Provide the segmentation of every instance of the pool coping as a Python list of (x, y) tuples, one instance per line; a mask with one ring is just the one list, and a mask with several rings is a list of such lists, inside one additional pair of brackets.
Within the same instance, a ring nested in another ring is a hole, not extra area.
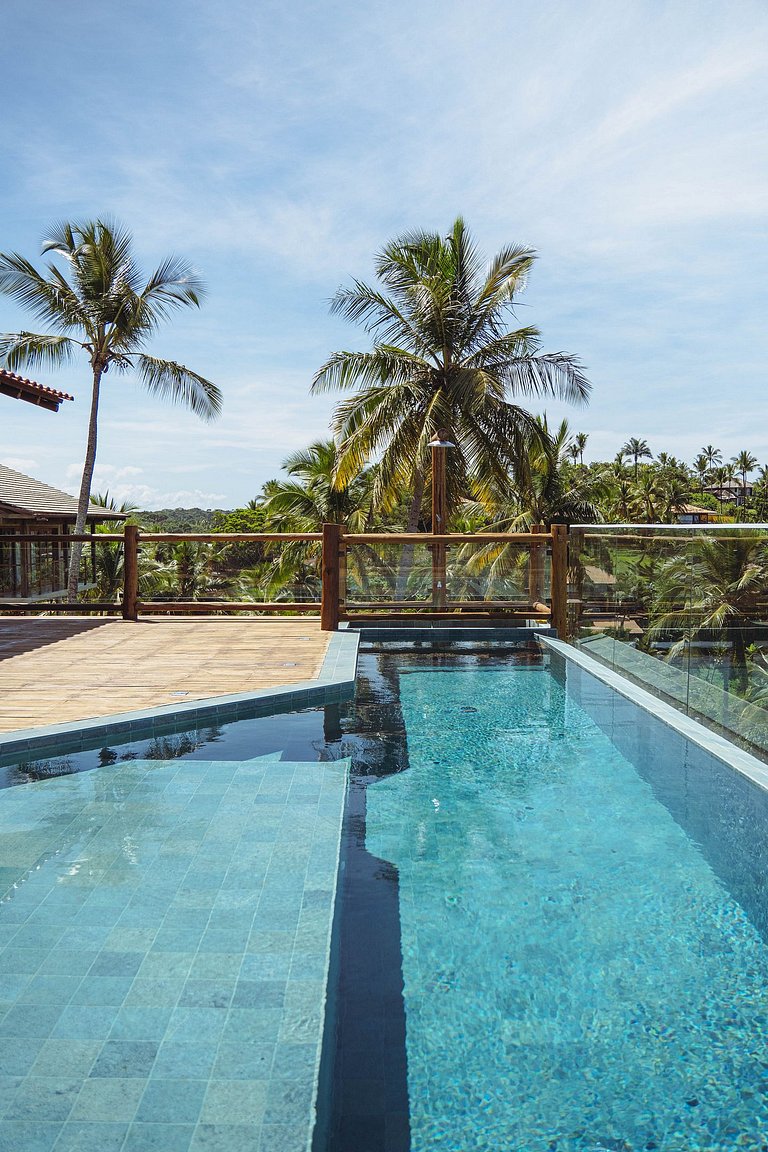
[(557, 653), (648, 713), (676, 732), (748, 779), (763, 790), (768, 792), (768, 766), (750, 753), (616, 672), (603, 665), (573, 646), (548, 636), (542, 636), (541, 641), (547, 648)]
[(287, 685), (200, 699), (52, 725), (0, 733), (0, 757), (46, 748), (55, 743), (57, 752), (81, 750), (96, 739), (111, 740), (118, 736), (129, 741), (171, 732), (185, 722), (192, 726), (199, 722), (214, 720), (219, 723), (328, 703), (336, 703), (354, 696), (360, 634), (350, 630), (332, 632), (318, 676), (314, 679), (299, 681)]

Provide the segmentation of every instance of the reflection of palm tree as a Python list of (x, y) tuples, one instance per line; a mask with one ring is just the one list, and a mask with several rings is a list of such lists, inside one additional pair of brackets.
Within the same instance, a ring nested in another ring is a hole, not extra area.
[[(92, 388), (88, 438), (74, 533), (83, 534), (96, 455), (98, 410), (102, 378), (110, 369), (118, 375), (136, 371), (148, 391), (184, 405), (205, 419), (213, 419), (221, 408), (221, 394), (214, 384), (178, 363), (149, 356), (144, 349), (162, 321), (178, 308), (198, 305), (202, 289), (199, 278), (185, 262), (170, 257), (143, 284), (132, 252), (132, 236), (113, 224), (98, 220), (76, 225), (66, 223), (56, 228), (42, 250), (53, 253), (64, 261), (70, 279), (54, 264), (47, 266), (48, 278), (18, 254), (0, 254), (0, 288), (54, 330), (42, 336), (27, 332), (0, 335), (0, 353), (8, 368), (66, 365), (77, 352), (85, 352), (91, 368)], [(69, 602), (76, 601), (82, 544), (71, 547)]]
[(373, 456), (380, 456), (375, 492), (376, 503), (388, 512), (404, 488), (412, 490), (407, 530), (413, 532), (418, 526), (429, 461), (428, 443), (439, 430), (456, 445), (446, 460), (448, 500), (451, 512), (474, 483), (482, 493), (503, 484), (509, 465), (538, 434), (532, 416), (511, 399), (550, 395), (576, 403), (586, 400), (590, 387), (576, 359), (563, 353), (542, 354), (537, 328), (507, 329), (515, 296), (522, 290), (536, 254), (529, 248), (511, 245), (500, 252), (486, 271), (462, 219), (458, 218), (448, 236), (419, 232), (409, 233), (388, 244), (378, 256), (376, 268), (383, 290), (358, 282), (336, 294), (332, 310), (366, 327), (375, 340), (371, 352), (336, 352), (316, 374), (313, 390), (357, 388), (356, 394), (338, 405), (333, 424), (341, 445), (338, 478), (343, 483)]
[(730, 647), (732, 667), (737, 671), (740, 687), (746, 689), (747, 671), (746, 653), (749, 633), (762, 613), (762, 607), (768, 588), (768, 547), (764, 539), (753, 535), (721, 539), (709, 537), (693, 540), (687, 549), (664, 562), (657, 572), (655, 594), (650, 635), (680, 632), (681, 637), (670, 651), (670, 657), (677, 655), (695, 638), (710, 634), (711, 643), (725, 641)]

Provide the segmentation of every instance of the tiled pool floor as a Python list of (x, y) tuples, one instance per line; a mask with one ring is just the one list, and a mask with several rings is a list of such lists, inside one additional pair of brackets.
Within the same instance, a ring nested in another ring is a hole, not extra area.
[(12, 788), (0, 793), (0, 1152), (298, 1152), (308, 1146), (313, 1122), (334, 895), (348, 762), (295, 764), (268, 757), (239, 762), (135, 761)]

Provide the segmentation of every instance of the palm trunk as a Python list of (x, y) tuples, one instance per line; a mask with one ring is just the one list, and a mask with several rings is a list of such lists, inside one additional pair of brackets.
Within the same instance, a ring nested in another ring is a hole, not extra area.
[[(414, 471), (414, 488), (406, 528), (406, 533), (416, 533), (418, 528), (425, 485), (425, 476), (422, 468), (418, 467)], [(395, 591), (395, 600), (402, 600), (406, 598), (407, 582), (413, 563), (414, 545), (402, 545)]]
[[(95, 463), (97, 446), (97, 427), (100, 384), (103, 369), (94, 367), (91, 405), (86, 452), (78, 502), (78, 507), (74, 535), (82, 535), (85, 530), (90, 499), (91, 485)], [(76, 542), (71, 545), (67, 602), (72, 604), (77, 602), (81, 558), (83, 547), (82, 543)]]

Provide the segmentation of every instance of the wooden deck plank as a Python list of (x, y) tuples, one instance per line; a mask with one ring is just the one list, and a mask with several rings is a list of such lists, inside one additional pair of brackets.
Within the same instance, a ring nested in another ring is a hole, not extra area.
[(92, 618), (0, 617), (0, 731), (7, 732), (35, 726), (63, 723), (294, 683), (318, 676), (330, 635), (321, 631), (317, 620), (272, 617), (246, 620), (241, 618), (185, 619), (154, 617), (136, 622)]

